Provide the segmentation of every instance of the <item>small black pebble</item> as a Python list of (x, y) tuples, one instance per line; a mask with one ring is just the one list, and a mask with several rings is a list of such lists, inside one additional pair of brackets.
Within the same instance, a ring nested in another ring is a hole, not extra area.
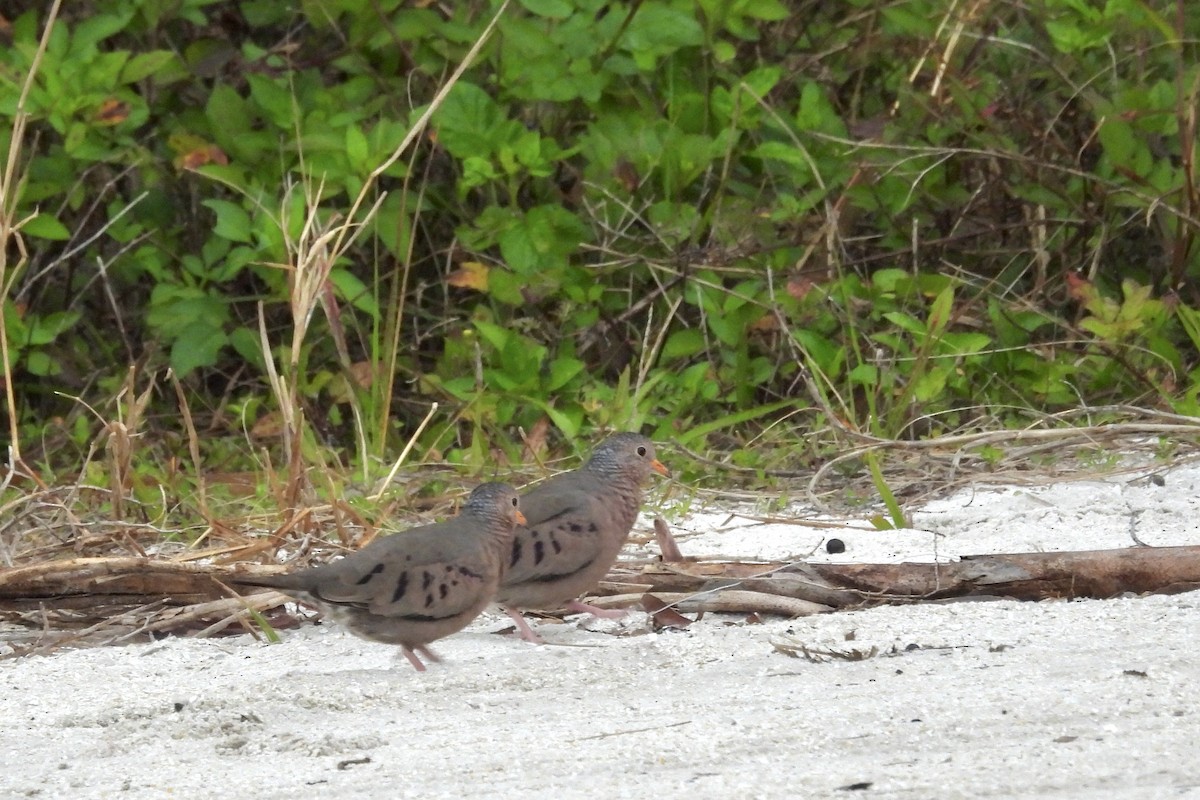
[(1152, 484), (1160, 487), (1165, 486), (1165, 478), (1158, 474), (1152, 474), (1149, 479)]
[(905, 648), (906, 651), (912, 651), (921, 649), (919, 644), (913, 643), (909, 643)]
[(173, 707), (175, 712), (180, 712), (185, 708), (185, 703), (181, 702), (175, 702)]
[(833, 538), (826, 541), (826, 549), (828, 554), (839, 554), (845, 552), (846, 548), (845, 544), (841, 539)]

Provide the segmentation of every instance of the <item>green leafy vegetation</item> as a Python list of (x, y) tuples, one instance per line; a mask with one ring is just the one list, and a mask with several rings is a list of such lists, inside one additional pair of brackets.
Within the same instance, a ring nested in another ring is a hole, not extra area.
[[(1200, 333), (1196, 106), (1200, 96), (1200, 18), (1180, 1), (963, 5), (911, 0), (825, 4), (751, 0), (530, 0), (439, 5), (351, 0), (321, 3), (89, 0), (26, 11), (0, 27), (0, 152), (5, 153), (0, 228), (9, 448), (36, 483), (81, 477), (110, 489), (109, 510), (128, 514), (127, 495), (147, 520), (204, 503), (207, 472), (266, 474), (256, 490), (289, 507), (383, 477), (406, 442), (417, 459), (458, 463), (477, 473), (569, 448), (606, 428), (636, 428), (761, 479), (821, 463), (846, 447), (847, 436), (916, 441), (977, 430), (1017, 429), (1071, 408), (1133, 406), (1197, 416)], [(903, 524), (903, 512), (874, 454), (858, 464), (886, 503), (888, 524)], [(978, 456), (992, 466), (1004, 459), (1004, 447), (986, 441)], [(311, 466), (345, 477), (314, 487)]]

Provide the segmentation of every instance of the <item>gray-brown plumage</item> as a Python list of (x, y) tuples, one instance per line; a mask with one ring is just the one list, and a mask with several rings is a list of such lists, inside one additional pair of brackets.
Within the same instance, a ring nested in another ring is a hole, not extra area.
[(621, 433), (608, 438), (596, 448), (590, 460), (578, 470), (561, 474), (541, 484), (522, 496), (520, 505), (527, 522), (515, 530), (508, 565), (496, 597), (526, 640), (541, 642), (517, 610), (523, 608), (548, 609), (562, 608), (604, 615), (599, 609), (580, 603), (577, 598), (594, 587), (603, 578), (615, 560), (632, 527), (643, 500), (641, 486), (652, 470), (668, 476), (670, 471), (656, 458), (653, 442), (639, 434)]
[(417, 671), (426, 670), (416, 652), (433, 661), (441, 660), (425, 646), (433, 641), (461, 630), (492, 602), (509, 555), (515, 525), (525, 522), (516, 490), (504, 483), (487, 483), (473, 489), (457, 518), (377, 539), (363, 549), (330, 564), (285, 575), (239, 579), (236, 583), (273, 588), (315, 605), (362, 638), (398, 645)]

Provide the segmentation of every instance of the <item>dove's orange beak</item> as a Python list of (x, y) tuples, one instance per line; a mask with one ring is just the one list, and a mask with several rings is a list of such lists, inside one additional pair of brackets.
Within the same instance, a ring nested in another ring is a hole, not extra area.
[(515, 509), (513, 516), (517, 524), (523, 525), (527, 525), (527, 519), (523, 513), (519, 509)]
[(670, 477), (671, 474), (669, 469), (661, 462), (657, 459), (654, 459), (651, 463), (651, 469), (660, 474), (666, 477)]

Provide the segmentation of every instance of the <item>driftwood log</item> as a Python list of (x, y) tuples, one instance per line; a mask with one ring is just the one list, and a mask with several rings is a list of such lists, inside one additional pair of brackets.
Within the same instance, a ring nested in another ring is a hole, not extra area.
[[(704, 561), (617, 563), (597, 592), (601, 604), (634, 606), (645, 593), (686, 595), (693, 607), (703, 607), (705, 599), (728, 595), (717, 604), (723, 610), (736, 610), (734, 599), (750, 600), (753, 594), (800, 600), (830, 609), (980, 596), (1035, 600), (1051, 598), (1108, 598), (1124, 593), (1172, 593), (1200, 588), (1200, 546), (1138, 547), (1107, 550), (969, 556), (951, 563), (839, 564)], [(234, 596), (227, 583), (232, 575), (279, 573), (280, 567), (207, 565), (162, 559), (123, 557), (60, 560), (0, 570), (0, 611), (14, 612), (56, 608), (93, 609), (140, 606), (157, 601), (173, 606), (185, 606)], [(808, 606), (779, 604), (782, 613)]]
[(628, 596), (637, 591), (694, 595), (734, 589), (800, 599), (834, 608), (947, 599), (959, 597), (1000, 597), (1024, 600), (1059, 598), (1109, 598), (1125, 593), (1176, 593), (1200, 588), (1200, 546), (1181, 546), (967, 556), (950, 563), (845, 564), (714, 562), (689, 562), (636, 566), (617, 565), (599, 589), (600, 605), (617, 605), (603, 600), (605, 595)]

